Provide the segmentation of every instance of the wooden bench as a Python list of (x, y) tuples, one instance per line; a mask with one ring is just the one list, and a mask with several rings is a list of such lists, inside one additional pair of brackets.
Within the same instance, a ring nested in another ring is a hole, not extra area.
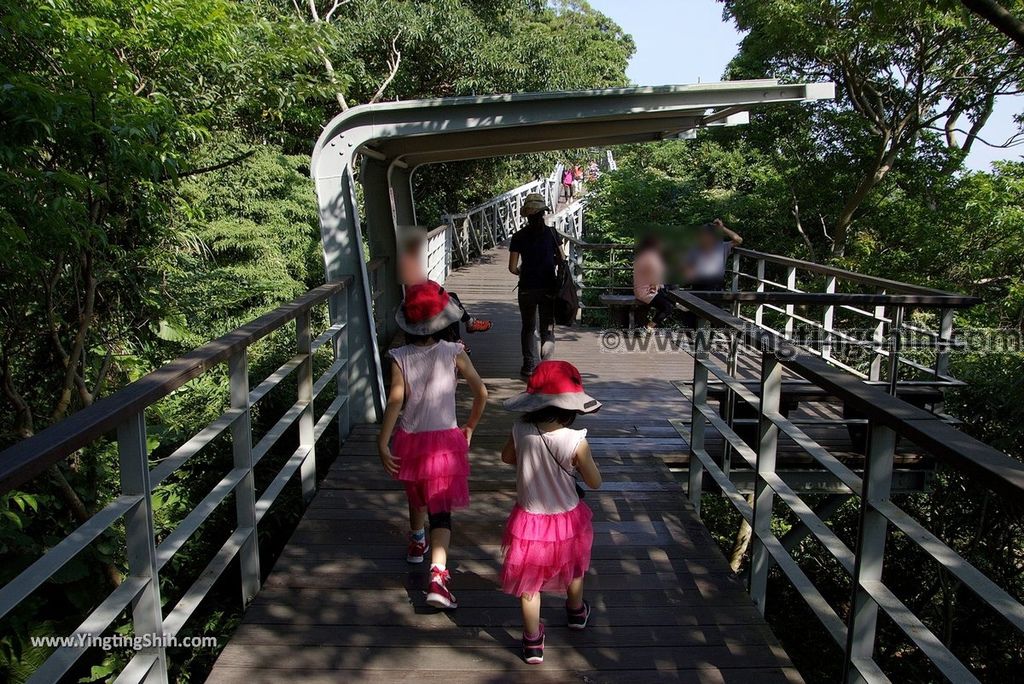
[(602, 305), (606, 306), (617, 324), (624, 325), (631, 329), (636, 327), (637, 313), (642, 314), (642, 318), (646, 320), (646, 315), (649, 305), (639, 301), (631, 294), (622, 294), (604, 293), (599, 296), (599, 300)]

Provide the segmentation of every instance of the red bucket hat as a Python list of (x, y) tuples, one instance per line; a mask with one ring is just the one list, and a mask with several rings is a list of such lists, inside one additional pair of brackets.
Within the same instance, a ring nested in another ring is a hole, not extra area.
[(583, 413), (591, 413), (597, 411), (602, 405), (584, 391), (581, 375), (576, 367), (565, 361), (542, 361), (530, 376), (526, 391), (505, 401), (504, 408), (515, 411), (530, 412), (546, 407), (556, 407)]
[(408, 333), (416, 335), (430, 335), (438, 332), (461, 319), (463, 311), (438, 282), (429, 280), (406, 287), (404, 300), (396, 313), (396, 320), (400, 328)]

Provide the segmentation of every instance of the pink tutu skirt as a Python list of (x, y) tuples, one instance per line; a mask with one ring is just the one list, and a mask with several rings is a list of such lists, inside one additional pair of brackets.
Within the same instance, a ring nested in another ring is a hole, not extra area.
[(553, 514), (532, 514), (516, 504), (508, 520), (503, 540), (504, 562), (502, 573), (502, 591), (515, 596), (545, 591), (563, 594), (571, 581), (584, 575), (589, 567), (593, 540), (592, 511), (582, 501), (570, 511)]
[(464, 434), (457, 428), (443, 430), (414, 433), (397, 430), (393, 436), (391, 450), (399, 465), (398, 479), (404, 483), (410, 503), (418, 507), (426, 507), (430, 513), (446, 512), (469, 505), (468, 477), (469, 473), (468, 446)]

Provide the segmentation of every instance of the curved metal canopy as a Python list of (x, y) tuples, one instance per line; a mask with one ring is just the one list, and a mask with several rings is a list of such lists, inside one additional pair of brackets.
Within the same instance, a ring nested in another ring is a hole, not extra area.
[[(357, 298), (348, 304), (347, 323), (356, 339), (370, 340), (370, 344), (351, 351), (348, 392), (353, 412), (371, 422), (380, 413), (384, 391), (373, 316), (378, 315), (386, 335), (393, 326), (390, 314), (398, 305), (402, 292), (392, 272), (378, 270), (378, 289), (371, 293), (363, 244), (378, 263), (393, 264), (396, 255), (395, 234), (397, 226), (417, 223), (410, 179), (417, 166), (431, 163), (563, 149), (654, 141), (674, 137), (688, 137), (700, 127), (746, 123), (748, 110), (759, 105), (832, 99), (834, 84), (780, 84), (773, 79), (654, 87), (638, 87), (568, 92), (527, 93), (395, 102), (354, 107), (334, 118), (319, 137), (310, 163), (318, 198), (326, 277), (329, 281), (355, 276)], [(356, 157), (361, 155), (360, 175), (363, 203), (359, 206), (353, 173)]]
[(834, 83), (780, 84), (775, 80), (756, 80), (683, 85), (464, 97), (385, 103), (356, 107), (334, 118), (323, 131), (312, 155), (313, 178), (335, 174), (353, 152), (381, 159), (398, 160), (411, 167), (427, 163), (580, 147), (660, 140), (704, 126), (729, 124), (751, 108), (763, 104), (822, 100), (834, 98)]

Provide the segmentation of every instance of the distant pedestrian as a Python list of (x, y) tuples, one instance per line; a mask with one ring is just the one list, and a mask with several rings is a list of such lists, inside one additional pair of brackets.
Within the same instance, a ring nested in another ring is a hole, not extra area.
[[(425, 248), (426, 250), (426, 230), (414, 226), (405, 233), (399, 247), (398, 266), (399, 283), (406, 287), (423, 283), (427, 281)], [(454, 322), (445, 332), (441, 333), (440, 339), (455, 342), (461, 342), (460, 321), (464, 325), (467, 333), (486, 332), (492, 328), (492, 321), (471, 316), (455, 292), (448, 292), (449, 296), (462, 310), (461, 320)]]
[(565, 164), (562, 179), (562, 192), (563, 200), (567, 203), (573, 198), (575, 177), (573, 169), (569, 164)]
[(537, 345), (534, 336), (539, 327), (540, 341), (540, 360), (546, 360), (553, 354), (555, 343), (554, 329), (555, 297), (557, 288), (556, 267), (564, 258), (554, 231), (545, 221), (545, 213), (549, 210), (543, 197), (538, 193), (532, 193), (526, 199), (520, 213), (526, 218), (526, 225), (512, 236), (509, 247), (508, 271), (518, 277), (518, 302), (522, 321), (521, 346), (523, 361), (520, 373), (524, 378), (528, 378), (538, 363)]
[(541, 590), (568, 595), (565, 605), (567, 625), (570, 630), (583, 630), (589, 621), (591, 606), (583, 597), (585, 575), (589, 567), (593, 540), (592, 511), (580, 498), (582, 490), (576, 485), (575, 472), (592, 490), (601, 487), (602, 479), (586, 439), (587, 430), (570, 428), (577, 415), (597, 412), (601, 403), (585, 393), (579, 371), (566, 361), (545, 361), (538, 366), (525, 392), (505, 401), (505, 408), (526, 414), (515, 423), (502, 451), (502, 462), (516, 466), (517, 501), (507, 521), (502, 545), (504, 557), (501, 579), (502, 590), (520, 599), (523, 622), (522, 653), (526, 663), (537, 664), (544, 661), (544, 626), (540, 623)]

